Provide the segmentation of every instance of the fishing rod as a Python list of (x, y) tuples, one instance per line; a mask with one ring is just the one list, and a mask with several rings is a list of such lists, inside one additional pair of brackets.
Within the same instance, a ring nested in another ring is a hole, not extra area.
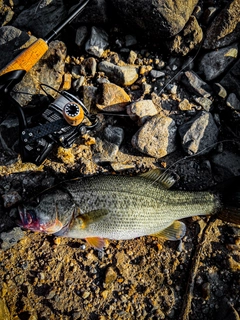
[[(67, 24), (77, 17), (80, 12), (84, 9), (90, 0), (86, 0), (79, 4), (69, 16), (46, 35), (44, 39), (39, 38), (32, 44), (24, 50), (0, 71), (0, 93), (3, 100), (10, 101), (16, 111), (19, 121), (19, 145), (21, 158), (23, 162), (30, 162), (39, 165), (44, 161), (55, 144), (57, 144), (65, 148), (71, 147), (75, 140), (79, 137), (95, 127), (98, 123), (98, 119), (96, 115), (90, 114), (80, 99), (73, 95), (65, 91), (61, 92), (47, 85), (41, 84), (42, 89), (52, 101), (44, 111), (31, 117), (26, 117), (23, 109), (17, 101), (10, 94), (14, 86), (21, 81), (24, 75), (38, 62), (48, 49), (49, 42), (53, 40)], [(60, 95), (55, 99), (45, 91), (44, 86), (56, 91)]]

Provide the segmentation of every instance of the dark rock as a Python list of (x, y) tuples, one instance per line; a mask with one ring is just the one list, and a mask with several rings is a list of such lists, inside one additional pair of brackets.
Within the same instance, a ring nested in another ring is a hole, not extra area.
[(210, 91), (211, 93), (211, 89), (209, 85), (200, 78), (197, 74), (192, 71), (187, 71), (182, 74), (181, 79), (182, 83), (187, 87), (189, 91), (200, 96), (208, 98), (211, 96)]
[(239, 111), (240, 111), (240, 102), (239, 100), (234, 93), (230, 93), (226, 100), (226, 102), (227, 106), (234, 110)]
[(233, 153), (226, 150), (220, 153), (214, 155), (211, 159), (211, 160), (215, 167), (216, 169), (216, 167), (224, 172), (224, 175), (228, 178), (231, 176), (239, 176), (240, 172), (240, 167), (239, 156)]
[(44, 38), (45, 36), (67, 16), (67, 11), (64, 5), (62, 0), (49, 0), (45, 6), (39, 10), (39, 3), (37, 2), (29, 8), (21, 12), (16, 19), (13, 24), (16, 27), (26, 31), (31, 31), (31, 33), (38, 37)]
[(176, 150), (176, 140), (175, 142), (176, 136), (177, 128), (174, 121), (169, 117), (163, 117), (156, 115), (144, 124), (132, 138), (132, 145), (136, 148), (141, 152), (149, 155), (156, 158), (161, 158), (172, 152)]
[(197, 18), (196, 20), (195, 16), (191, 16), (189, 20), (183, 30), (170, 41), (167, 42), (168, 47), (170, 51), (174, 53), (183, 55), (183, 56), (187, 54), (199, 44), (201, 43), (203, 37), (203, 33), (201, 28), (198, 23)]
[(215, 143), (217, 142), (218, 130), (212, 115), (205, 111), (200, 112), (193, 118), (179, 127), (179, 133), (181, 138), (181, 142), (184, 149), (190, 155), (199, 153), (204, 154), (208, 153), (214, 146)]
[[(108, 9), (107, 1), (105, 0), (90, 0), (86, 7), (81, 13), (73, 22), (73, 24), (77, 25), (81, 24), (96, 25), (100, 25), (107, 24), (111, 18), (111, 14), (109, 14)], [(73, 6), (72, 11), (74, 8)]]
[(21, 197), (18, 193), (17, 191), (10, 191), (12, 192), (5, 193), (2, 197), (4, 201), (4, 207), (7, 208), (11, 207), (21, 201)]
[(207, 31), (206, 34), (203, 46), (206, 49), (213, 49), (226, 46), (234, 42), (240, 38), (240, 5), (239, 0), (234, 0), (229, 2), (229, 3), (216, 17), (213, 21), (210, 27)]
[(137, 1), (131, 0), (110, 0), (114, 6), (117, 13), (120, 17), (123, 24), (130, 25), (137, 31), (146, 37), (151, 37), (156, 41), (161, 38), (170, 37), (175, 35), (181, 31), (185, 25), (193, 11), (198, 1), (196, 0), (179, 0), (173, 1), (165, 0), (160, 2), (152, 0), (141, 0)]
[(87, 52), (97, 57), (101, 57), (104, 51), (108, 46), (109, 45), (108, 41), (108, 37), (107, 33), (103, 30), (95, 27), (93, 26), (91, 29), (91, 33), (90, 37), (86, 43), (85, 46), (86, 53)]
[(238, 55), (238, 45), (236, 44), (232, 44), (231, 46), (225, 47), (218, 50), (207, 53), (201, 58), (199, 65), (199, 70), (204, 73), (204, 75), (207, 81), (211, 81), (219, 76), (224, 73), (229, 66), (235, 62)]
[(238, 60), (228, 72), (222, 79), (220, 82), (220, 83), (228, 92), (232, 92), (236, 94), (239, 98), (240, 99), (240, 59), (238, 59)]
[(82, 47), (85, 43), (87, 39), (87, 37), (88, 31), (86, 26), (81, 26), (77, 29), (75, 39), (75, 44), (80, 47)]

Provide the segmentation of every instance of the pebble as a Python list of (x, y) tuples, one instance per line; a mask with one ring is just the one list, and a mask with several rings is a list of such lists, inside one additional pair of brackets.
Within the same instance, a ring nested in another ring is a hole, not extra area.
[(205, 111), (201, 111), (193, 118), (179, 127), (179, 133), (181, 138), (181, 142), (184, 150), (190, 155), (195, 154), (201, 152), (201, 155), (209, 152), (213, 148), (215, 143), (217, 142), (218, 130), (212, 115)]
[(114, 271), (113, 266), (112, 268), (111, 266), (107, 268), (105, 276), (105, 282), (104, 280), (105, 287), (109, 285), (114, 282), (117, 278), (117, 274), (115, 270)]
[(86, 41), (85, 48), (86, 52), (99, 58), (103, 55), (104, 50), (109, 46), (108, 39), (108, 34), (103, 30), (93, 26), (91, 29), (91, 33), (90, 37), (87, 42)]
[(185, 111), (191, 110), (192, 109), (192, 105), (189, 101), (188, 99), (183, 99), (179, 104), (178, 106), (180, 110)]
[(129, 86), (133, 84), (138, 78), (137, 68), (131, 65), (121, 66), (114, 65), (113, 63), (105, 61), (103, 61), (98, 64), (98, 68), (99, 70), (104, 72), (109, 79), (114, 83), (120, 86)]
[(213, 86), (213, 88), (217, 95), (222, 98), (225, 99), (227, 95), (227, 92), (225, 88), (219, 83), (214, 83)]
[(133, 103), (127, 106), (127, 112), (132, 120), (137, 122), (139, 126), (143, 125), (150, 117), (155, 115), (159, 112), (158, 111), (152, 100), (142, 100), (134, 102)]
[(169, 117), (163, 117), (156, 115), (144, 124), (132, 138), (131, 142), (133, 146), (139, 150), (139, 151), (148, 155), (156, 158), (160, 158), (165, 156), (170, 153), (176, 150), (176, 141), (175, 143), (177, 128), (174, 120)]
[(131, 50), (129, 54), (128, 61), (127, 59), (128, 64), (134, 64), (137, 58), (137, 53), (135, 51)]
[(230, 46), (226, 47), (206, 53), (201, 59), (199, 63), (199, 69), (201, 73), (202, 71), (207, 81), (209, 81), (213, 80), (223, 74), (236, 59), (238, 55), (238, 46), (237, 44), (233, 44)]
[(209, 85), (200, 78), (197, 74), (192, 71), (187, 71), (183, 73), (181, 79), (182, 83), (186, 86), (189, 91), (200, 96), (208, 98), (211, 96), (210, 91), (211, 93), (211, 89)]
[(124, 89), (117, 85), (112, 83), (103, 83), (101, 86), (101, 92), (99, 100), (98, 98), (98, 103), (96, 104), (97, 108), (103, 111), (114, 112), (121, 112), (125, 111), (126, 107), (131, 101), (131, 100), (130, 96), (126, 93)]
[(157, 78), (155, 79), (160, 78), (165, 76), (165, 73), (161, 71), (157, 70), (154, 70), (154, 69), (150, 71), (150, 76), (153, 78)]
[(125, 46), (128, 47), (132, 46), (136, 44), (137, 44), (137, 40), (135, 36), (129, 34), (125, 36)]

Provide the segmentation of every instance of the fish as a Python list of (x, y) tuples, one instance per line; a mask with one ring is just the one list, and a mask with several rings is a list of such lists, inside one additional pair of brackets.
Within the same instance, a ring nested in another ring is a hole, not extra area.
[(179, 220), (193, 216), (218, 214), (223, 219), (240, 224), (240, 181), (238, 176), (237, 183), (231, 183), (221, 188), (216, 192), (215, 190), (194, 192), (188, 191), (171, 190), (172, 185), (177, 181), (176, 175), (159, 169), (155, 169), (137, 176), (117, 175), (99, 175), (70, 180), (65, 182), (41, 195), (38, 204), (34, 206), (26, 204), (19, 206), (20, 226), (25, 229), (50, 234), (57, 236), (84, 239), (93, 247), (102, 250), (107, 243), (107, 239), (116, 240), (127, 240), (149, 235), (163, 239), (176, 241), (182, 239), (186, 232), (186, 224)]

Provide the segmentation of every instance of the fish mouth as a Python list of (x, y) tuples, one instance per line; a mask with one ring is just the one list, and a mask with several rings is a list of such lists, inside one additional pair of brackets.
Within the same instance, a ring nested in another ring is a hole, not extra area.
[(26, 209), (26, 208), (22, 206), (18, 206), (19, 215), (21, 220), (18, 224), (20, 227), (33, 231), (41, 232), (49, 234), (53, 234), (60, 231), (63, 227), (63, 224), (59, 221), (57, 217), (53, 220), (51, 220), (41, 219), (38, 215), (34, 209)]

